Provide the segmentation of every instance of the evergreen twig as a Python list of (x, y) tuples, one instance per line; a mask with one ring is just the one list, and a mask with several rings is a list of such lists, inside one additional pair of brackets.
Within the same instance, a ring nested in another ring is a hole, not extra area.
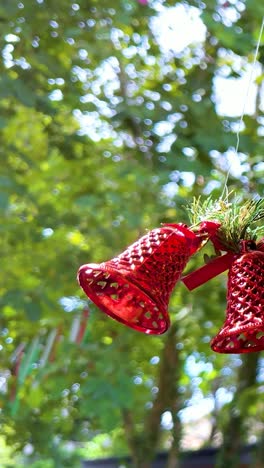
[(216, 237), (228, 250), (238, 251), (241, 240), (251, 240), (256, 241), (258, 237), (264, 236), (264, 227), (261, 221), (264, 217), (264, 198), (251, 200), (242, 203), (236, 200), (229, 202), (228, 195), (225, 199), (221, 199), (214, 200), (210, 197), (203, 202), (200, 197), (193, 200), (191, 205), (187, 208), (191, 222), (194, 228), (202, 221), (218, 221), (221, 225), (217, 232)]

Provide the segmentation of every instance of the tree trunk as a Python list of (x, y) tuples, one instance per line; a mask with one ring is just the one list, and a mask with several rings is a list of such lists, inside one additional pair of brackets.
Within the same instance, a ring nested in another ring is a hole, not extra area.
[(263, 428), (262, 433), (260, 439), (259, 438), (258, 443), (255, 455), (253, 458), (252, 465), (251, 463), (250, 468), (263, 468), (264, 454), (264, 430)]
[(176, 347), (177, 340), (176, 337), (176, 324), (174, 323), (169, 329), (161, 356), (157, 385), (159, 389), (157, 396), (153, 403), (151, 410), (147, 413), (144, 423), (144, 427), (143, 431), (138, 432), (135, 427), (135, 423), (132, 411), (128, 410), (123, 410), (123, 418), (126, 437), (133, 461), (134, 468), (151, 468), (152, 462), (156, 455), (158, 449), (161, 432), (161, 428), (160, 424), (162, 414), (166, 411), (171, 411), (174, 419), (174, 429), (172, 449), (169, 458), (169, 463), (168, 468), (177, 468), (178, 449), (179, 445), (180, 423), (177, 416), (179, 405), (178, 385), (180, 361), (179, 358), (179, 352)]
[(244, 390), (255, 384), (256, 380), (259, 355), (257, 352), (243, 355), (242, 358), (243, 362), (238, 373), (238, 378), (237, 389), (230, 407), (230, 418), (223, 431), (223, 443), (217, 459), (216, 468), (237, 468), (240, 464), (239, 458), (241, 447), (246, 439), (246, 434), (245, 421), (247, 417), (247, 413), (245, 410), (242, 414), (237, 405), (239, 399)]
[(180, 451), (181, 429), (181, 422), (178, 415), (179, 405), (175, 405), (176, 407), (172, 409), (173, 419), (172, 438), (173, 438), (171, 447), (168, 456), (167, 467), (165, 468), (180, 468)]

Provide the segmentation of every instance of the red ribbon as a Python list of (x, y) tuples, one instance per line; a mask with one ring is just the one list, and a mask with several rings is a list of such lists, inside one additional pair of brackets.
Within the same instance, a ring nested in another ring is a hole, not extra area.
[(190, 291), (196, 288), (205, 283), (216, 276), (229, 269), (236, 256), (236, 254), (232, 252), (229, 252), (224, 255), (214, 258), (212, 261), (198, 269), (183, 277), (181, 280)]

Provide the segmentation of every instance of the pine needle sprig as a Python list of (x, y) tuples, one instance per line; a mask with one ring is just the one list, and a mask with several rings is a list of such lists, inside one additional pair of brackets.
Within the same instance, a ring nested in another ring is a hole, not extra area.
[(229, 250), (239, 252), (240, 240), (251, 240), (256, 241), (259, 237), (264, 236), (264, 226), (261, 222), (264, 218), (264, 198), (256, 200), (249, 200), (243, 203), (236, 200), (229, 202), (228, 198), (215, 200), (210, 197), (203, 202), (200, 198), (194, 199), (192, 204), (187, 208), (192, 225), (195, 228), (201, 221), (218, 221), (221, 225), (217, 232), (216, 236), (220, 243)]

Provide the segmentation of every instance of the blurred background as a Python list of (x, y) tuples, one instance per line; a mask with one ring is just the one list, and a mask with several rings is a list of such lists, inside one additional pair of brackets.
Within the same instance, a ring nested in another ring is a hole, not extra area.
[[(169, 309), (172, 325), (164, 336), (146, 336), (122, 325), (106, 316), (87, 300), (75, 279), (80, 264), (105, 261), (118, 254), (139, 237), (162, 223), (189, 222), (185, 207), (195, 197), (220, 197), (229, 171), (228, 189), (241, 199), (263, 195), (264, 181), (264, 39), (262, 35), (257, 62), (252, 69), (264, 8), (260, 0), (202, 1), (148, 0), (56, 0), (1, 0), (0, 5), (1, 68), (0, 81), (0, 147), (1, 163), (0, 186), (1, 245), (0, 298), (0, 437), (1, 467), (76, 468), (81, 466), (81, 460), (130, 455), (136, 468), (148, 468), (158, 452), (168, 452), (167, 468), (178, 468), (181, 451), (218, 446), (217, 467), (238, 468), (239, 464), (239, 447), (251, 444), (254, 448), (250, 467), (264, 467), (264, 361), (262, 352), (245, 355), (219, 355), (210, 350), (210, 342), (224, 322), (226, 305), (226, 274), (221, 275), (191, 293), (179, 283), (171, 297)], [(187, 268), (193, 269), (203, 264), (203, 253), (197, 253)], [(238, 129), (241, 129), (239, 151), (235, 151)]]

